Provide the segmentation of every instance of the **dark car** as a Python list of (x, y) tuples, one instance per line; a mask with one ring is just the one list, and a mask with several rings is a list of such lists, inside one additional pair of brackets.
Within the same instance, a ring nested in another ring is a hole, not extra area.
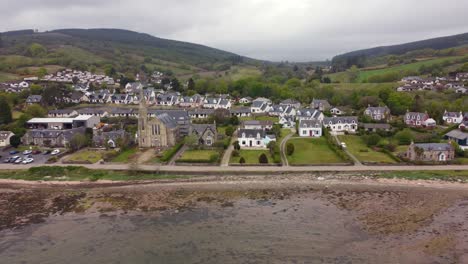
[(20, 152), (16, 150), (12, 150), (8, 153), (11, 155), (13, 155), (18, 153)]
[(47, 155), (51, 153), (51, 150), (46, 150), (42, 152), (44, 153), (42, 154)]
[(34, 155), (41, 154), (41, 151), (39, 150), (33, 150), (32, 153)]

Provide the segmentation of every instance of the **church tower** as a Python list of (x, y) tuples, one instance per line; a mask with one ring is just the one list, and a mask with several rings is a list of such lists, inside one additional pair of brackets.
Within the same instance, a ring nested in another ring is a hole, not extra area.
[(140, 101), (139, 105), (138, 126), (138, 143), (140, 148), (144, 148), (151, 147), (151, 142), (150, 135), (148, 125), (148, 111), (146, 103), (146, 100), (144, 96), (143, 87), (140, 87)]

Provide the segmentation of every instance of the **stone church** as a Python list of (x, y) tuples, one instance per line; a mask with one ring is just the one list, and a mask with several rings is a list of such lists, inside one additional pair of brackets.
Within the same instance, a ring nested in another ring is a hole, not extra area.
[(160, 149), (169, 147), (174, 146), (179, 138), (179, 128), (177, 122), (171, 117), (166, 113), (162, 113), (157, 115), (153, 117), (148, 117), (148, 111), (145, 98), (143, 96), (140, 90), (140, 99), (138, 122), (138, 135), (137, 133), (139, 148), (156, 148)]

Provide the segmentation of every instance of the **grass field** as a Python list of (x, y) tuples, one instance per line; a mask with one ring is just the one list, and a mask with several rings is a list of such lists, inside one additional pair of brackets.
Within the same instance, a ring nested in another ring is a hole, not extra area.
[(293, 143), (295, 147), (294, 155), (288, 156), (288, 160), (289, 164), (294, 165), (321, 164), (344, 163), (342, 162), (346, 162), (340, 158), (329, 146), (325, 138), (294, 138), (289, 140), (288, 143)]
[(95, 163), (102, 159), (104, 153), (97, 151), (82, 150), (72, 154), (70, 156), (66, 157), (65, 161), (72, 162), (92, 163)]
[(121, 152), (115, 157), (112, 160), (112, 162), (115, 162), (124, 163), (134, 159), (135, 158), (138, 151), (139, 150), (135, 147), (136, 148), (131, 148)]
[(239, 157), (232, 157), (231, 155), (230, 163), (235, 164), (239, 164), (239, 161), (242, 156), (246, 160), (245, 164), (259, 164), (259, 157), (261, 154), (265, 154), (267, 156), (269, 164), (273, 163), (273, 158), (270, 154), (268, 150), (251, 150), (241, 149), (239, 155), (240, 153)]
[(203, 161), (207, 163), (217, 162), (216, 161), (218, 160), (213, 161), (212, 158), (213, 156), (218, 155), (219, 157), (219, 152), (215, 150), (185, 150), (179, 160), (185, 162), (196, 161), (200, 162)]
[(267, 121), (271, 121), (275, 123), (279, 121), (278, 117), (270, 116), (266, 115), (262, 115), (260, 116), (256, 116), (244, 117), (240, 117), (239, 120), (242, 121), (252, 120)]
[(389, 163), (397, 163), (390, 157), (384, 153), (375, 151), (368, 147), (362, 139), (361, 137), (354, 135), (347, 135), (343, 136), (339, 136), (340, 141), (345, 142), (347, 147), (348, 151), (352, 153), (359, 161), (364, 162)]
[[(367, 70), (361, 70), (356, 81), (359, 83), (365, 81), (372, 76), (379, 75), (391, 72), (399, 72), (397, 73), (408, 71), (417, 71), (423, 65), (429, 66), (437, 63), (441, 63), (445, 61), (453, 61), (456, 59), (462, 58), (464, 56), (453, 56), (449, 57), (445, 57), (416, 62), (407, 64), (390, 67), (385, 68), (381, 69)], [(337, 82), (348, 83), (350, 82), (347, 72), (339, 72), (328, 75), (333, 82)]]
[(4, 72), (0, 72), (0, 82), (4, 82), (12, 80), (16, 80), (20, 78), (20, 76), (18, 75)]

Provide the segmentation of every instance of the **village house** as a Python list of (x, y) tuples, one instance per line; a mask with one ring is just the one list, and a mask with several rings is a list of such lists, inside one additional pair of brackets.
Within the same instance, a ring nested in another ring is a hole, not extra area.
[(110, 96), (109, 97), (107, 103), (118, 104), (127, 104), (131, 103), (132, 99), (131, 101), (132, 97), (130, 95), (126, 94), (114, 94)]
[(343, 111), (340, 109), (336, 107), (334, 107), (330, 109), (330, 113), (335, 116), (339, 116), (343, 114)]
[(251, 106), (250, 108), (252, 113), (256, 114), (260, 113), (264, 113), (268, 112), (270, 108), (268, 103), (267, 103), (263, 101), (253, 101)]
[(244, 97), (238, 100), (240, 101), (237, 101), (241, 104), (248, 104), (252, 103), (252, 100), (254, 100), (250, 97)]
[(6, 147), (10, 145), (10, 141), (11, 137), (15, 135), (13, 132), (9, 131), (0, 131), (0, 147)]
[(112, 108), (109, 113), (109, 117), (112, 117), (117, 118), (115, 117), (126, 118), (135, 117), (137, 116), (137, 112), (133, 110), (135, 109), (129, 108)]
[(102, 118), (103, 117), (107, 117), (109, 112), (103, 109), (97, 108), (81, 108), (83, 109), (78, 109), (77, 111), (79, 115), (88, 116), (97, 116)]
[(295, 118), (294, 116), (280, 116), (279, 119), (278, 124), (280, 124), (282, 128), (295, 128), (296, 125)]
[(463, 131), (459, 129), (455, 129), (445, 134), (445, 138), (449, 140), (451, 140), (455, 142), (464, 150), (468, 150), (468, 133), (467, 131)]
[(103, 147), (114, 148), (118, 147), (118, 144), (119, 140), (123, 140), (127, 137), (130, 141), (131, 137), (129, 133), (122, 129), (118, 130), (106, 131), (95, 131), (93, 134), (93, 145), (96, 147)]
[(296, 114), (296, 110), (294, 107), (285, 105), (272, 105), (269, 110), (268, 113), (268, 115), (273, 116), (295, 116)]
[(27, 97), (26, 102), (26, 103), (30, 105), (34, 104), (38, 104), (42, 103), (42, 96), (40, 95), (31, 95)]
[(464, 82), (468, 81), (468, 72), (460, 72), (462, 73), (457, 73), (456, 76), (456, 81)]
[(292, 107), (297, 109), (301, 107), (301, 103), (298, 101), (294, 99), (288, 99), (281, 101), (279, 105), (282, 106)]
[(322, 135), (322, 125), (321, 121), (317, 120), (301, 120), (298, 127), (299, 131), (299, 136), (302, 137), (321, 137)]
[(179, 106), (183, 108), (195, 108), (199, 107), (203, 105), (203, 98), (201, 95), (197, 94), (196, 94), (192, 96), (185, 96), (179, 99)]
[(48, 117), (64, 117), (66, 118), (78, 116), (78, 111), (77, 111), (73, 109), (57, 109), (53, 110), (50, 110), (48, 113)]
[(189, 115), (191, 119), (205, 119), (207, 118), (214, 113), (214, 109), (192, 109), (188, 111), (188, 115)]
[(258, 129), (271, 130), (273, 126), (273, 122), (268, 120), (246, 120), (241, 123), (241, 127), (245, 129)]
[(274, 135), (267, 135), (266, 131), (263, 129), (239, 129), (238, 132), (238, 141), (241, 148), (260, 148), (264, 149), (267, 148), (268, 144), (273, 141), (277, 141)]
[(462, 112), (449, 112), (446, 110), (445, 110), (443, 115), (442, 118), (445, 123), (450, 125), (451, 124), (458, 124), (462, 123), (464, 117)]
[(234, 108), (230, 110), (231, 116), (242, 117), (247, 117), (251, 116), (251, 112), (250, 108), (246, 107), (242, 107), (238, 108)]
[(406, 152), (406, 158), (412, 161), (433, 162), (444, 162), (452, 160), (455, 158), (455, 151), (452, 145), (448, 143), (425, 143), (415, 144), (413, 141)]
[(217, 134), (216, 124), (192, 124), (192, 134), (197, 136), (198, 142), (199, 145), (212, 146), (216, 140), (217, 138), (218, 132)]
[(305, 120), (317, 120), (322, 121), (324, 117), (324, 114), (320, 111), (316, 109), (306, 108), (302, 109), (300, 109), (296, 111), (296, 118), (298, 121)]
[(33, 145), (43, 147), (67, 147), (70, 141), (74, 135), (80, 134), (84, 134), (87, 128), (83, 127), (77, 127), (79, 128), (65, 129), (67, 130), (49, 129), (31, 129), (27, 131), (21, 140), (23, 145)]
[(427, 113), (415, 112), (409, 112), (409, 111), (405, 114), (404, 121), (405, 119), (405, 124), (410, 127), (433, 127), (436, 125), (434, 119), (430, 118), (428, 114)]
[(371, 107), (370, 104), (364, 112), (364, 115), (371, 118), (371, 120), (379, 122), (385, 121), (389, 121), (391, 118), (390, 109), (386, 106), (380, 107)]
[(316, 99), (314, 98), (311, 103), (311, 108), (316, 109), (323, 112), (329, 110), (331, 107), (330, 103), (326, 100), (320, 99)]
[(78, 115), (80, 116), (69, 118), (33, 118), (27, 121), (26, 124), (29, 129), (48, 129), (63, 130), (82, 127), (89, 128), (93, 128), (100, 123), (100, 118), (96, 116), (90, 116)]
[(350, 133), (354, 133), (357, 131), (358, 127), (358, 118), (353, 116), (344, 116), (342, 117), (326, 117), (323, 119), (323, 123), (324, 127), (328, 128), (333, 133), (342, 133), (346, 132)]
[(179, 103), (179, 97), (177, 94), (171, 93), (167, 93), (169, 94), (158, 94), (156, 97), (156, 101), (157, 105), (164, 106), (173, 106)]

